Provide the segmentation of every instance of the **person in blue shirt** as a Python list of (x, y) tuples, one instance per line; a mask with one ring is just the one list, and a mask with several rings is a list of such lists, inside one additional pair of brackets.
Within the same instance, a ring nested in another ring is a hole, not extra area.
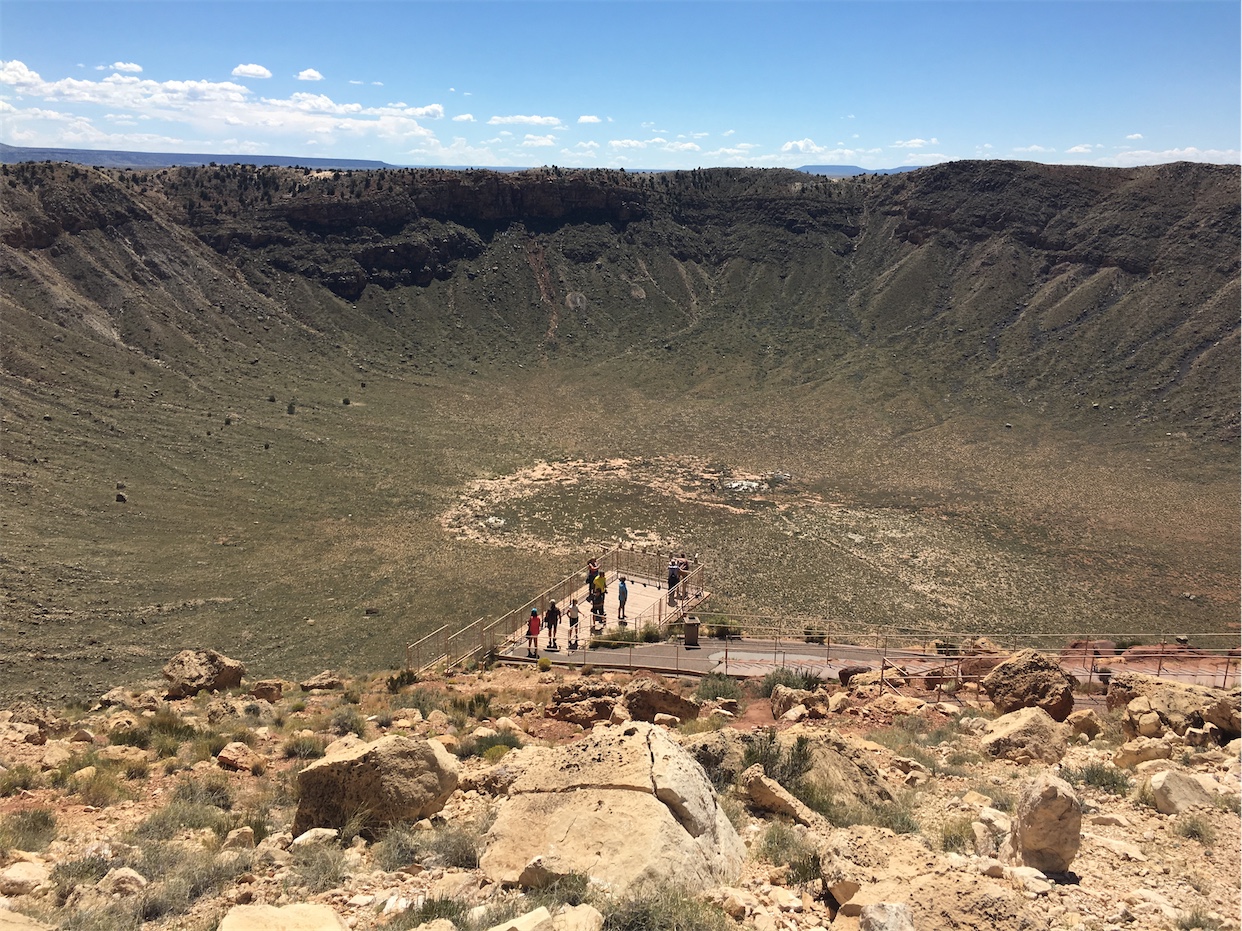
[(628, 594), (627, 582), (625, 577), (621, 576), (619, 580), (619, 585), (617, 594), (618, 600), (618, 620), (626, 620), (626, 605)]

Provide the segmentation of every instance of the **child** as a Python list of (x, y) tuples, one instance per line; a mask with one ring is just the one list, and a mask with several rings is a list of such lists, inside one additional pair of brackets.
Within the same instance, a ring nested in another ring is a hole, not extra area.
[(539, 615), (537, 609), (532, 608), (528, 623), (527, 645), (528, 651), (528, 658), (533, 658), (537, 657), (537, 652), (538, 638), (541, 626)]

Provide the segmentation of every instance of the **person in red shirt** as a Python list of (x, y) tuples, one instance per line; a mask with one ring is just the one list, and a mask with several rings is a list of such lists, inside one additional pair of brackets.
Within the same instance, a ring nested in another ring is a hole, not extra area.
[(537, 657), (538, 638), (541, 627), (541, 621), (537, 609), (532, 608), (528, 623), (527, 643), (528, 653), (528, 658), (533, 658)]

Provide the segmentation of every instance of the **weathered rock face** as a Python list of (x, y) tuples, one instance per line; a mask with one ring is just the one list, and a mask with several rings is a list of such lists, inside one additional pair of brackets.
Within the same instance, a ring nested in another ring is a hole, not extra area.
[(367, 812), (368, 824), (365, 833), (401, 821), (417, 821), (440, 810), (458, 784), (458, 762), (441, 744), (392, 735), (330, 754), (306, 767), (298, 776), (299, 802), (293, 826), (295, 836), (315, 827), (339, 827), (359, 812)]
[(1208, 791), (1200, 780), (1193, 775), (1174, 771), (1165, 771), (1153, 774), (1148, 782), (1157, 810), (1165, 814), (1180, 814), (1194, 807), (1209, 807), (1213, 805), (1214, 793)]
[(746, 745), (740, 732), (732, 728), (723, 728), (715, 731), (711, 731), (679, 739), (682, 745), (699, 763), (709, 775), (716, 786), (731, 784), (743, 770)]
[(746, 850), (719, 805), (703, 768), (660, 728), (636, 721), (620, 727), (600, 728), (579, 742), (542, 754), (513, 784), (488, 835), (488, 845), (479, 865), (494, 881), (537, 888), (572, 872), (585, 873), (619, 891), (645, 879), (666, 882), (691, 891), (733, 880), (740, 871)]
[(698, 718), (699, 706), (695, 701), (687, 699), (649, 679), (637, 679), (626, 687), (622, 697), (625, 709), (630, 719), (653, 723), (657, 714), (667, 714), (683, 720), (692, 720)]
[(560, 686), (556, 689), (545, 711), (545, 717), (589, 727), (594, 721), (609, 721), (622, 690), (618, 685), (601, 681), (585, 681), (580, 679)]
[(1056, 662), (1033, 650), (1023, 650), (994, 667), (982, 681), (982, 687), (1000, 713), (1005, 714), (1022, 708), (1040, 707), (1056, 721), (1063, 722), (1073, 710), (1073, 681)]
[(163, 675), (168, 681), (167, 698), (176, 699), (193, 696), (202, 691), (216, 691), (239, 686), (246, 671), (244, 664), (212, 650), (183, 650), (172, 658), (163, 668)]
[(1060, 761), (1066, 752), (1069, 728), (1056, 722), (1042, 708), (1024, 708), (996, 719), (989, 725), (980, 743), (983, 751), (994, 757), (1010, 759), (1020, 763), (1039, 761), (1051, 764)]
[(1069, 784), (1058, 778), (1045, 774), (1035, 779), (1024, 788), (1013, 818), (1011, 834), (1002, 851), (1002, 857), (1015, 865), (1029, 866), (1044, 872), (1066, 872), (1081, 846), (1081, 803)]
[[(1123, 672), (1114, 675), (1110, 680), (1107, 701), (1109, 709), (1126, 708), (1127, 716), (1123, 723), (1129, 736), (1157, 736), (1166, 729), (1183, 736), (1188, 728), (1203, 728), (1209, 724), (1219, 728), (1222, 744), (1238, 737), (1242, 732), (1242, 690), (1236, 688), (1225, 690), (1178, 682), (1138, 673)], [(1145, 721), (1143, 715), (1153, 715)], [(1145, 727), (1150, 733), (1141, 733)]]
[(348, 925), (326, 904), (301, 903), (282, 907), (267, 905), (240, 905), (231, 909), (218, 926), (218, 931), (347, 931)]

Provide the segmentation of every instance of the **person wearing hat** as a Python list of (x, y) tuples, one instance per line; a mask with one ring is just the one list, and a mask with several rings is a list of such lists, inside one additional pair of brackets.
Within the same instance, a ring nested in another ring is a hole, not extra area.
[(617, 593), (618, 603), (618, 612), (617, 616), (619, 621), (624, 621), (626, 618), (626, 605), (628, 597), (628, 590), (626, 577), (622, 575), (619, 579), (619, 584)]
[(528, 653), (528, 658), (533, 658), (537, 657), (538, 638), (541, 626), (541, 622), (536, 608), (532, 608), (528, 623), (527, 643)]

